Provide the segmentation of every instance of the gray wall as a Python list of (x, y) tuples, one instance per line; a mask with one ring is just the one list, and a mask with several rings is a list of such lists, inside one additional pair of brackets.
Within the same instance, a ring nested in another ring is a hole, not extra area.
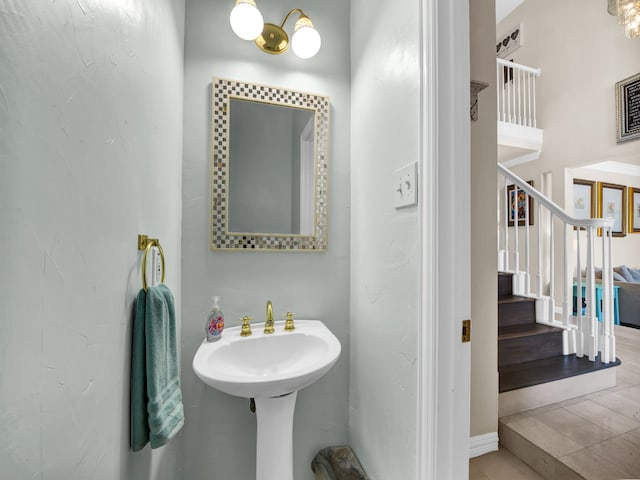
[(419, 2), (406, 3), (400, 8), (391, 0), (352, 0), (351, 50), (352, 108), (352, 229), (350, 425), (351, 442), (372, 479), (415, 479), (416, 447), (417, 338), (420, 271), (420, 236), (418, 210), (415, 206), (398, 211), (394, 207), (393, 173), (395, 169), (418, 160), (419, 150)]
[[(288, 10), (294, 6), (302, 8), (310, 17), (322, 35), (322, 48), (315, 58), (304, 61), (289, 52), (278, 57), (262, 53), (250, 42), (241, 41), (231, 31), (228, 18), (233, 2), (189, 0), (186, 11), (185, 59), (182, 270), (183, 274), (183, 388), (186, 412), (183, 477), (192, 480), (252, 479), (255, 466), (255, 419), (248, 411), (248, 401), (220, 393), (204, 385), (190, 370), (192, 358), (203, 336), (204, 318), (214, 294), (221, 296), (221, 305), (228, 325), (238, 324), (242, 315), (249, 314), (261, 321), (264, 317), (266, 299), (272, 299), (276, 316), (291, 309), (300, 317), (323, 320), (342, 342), (343, 352), (339, 361), (324, 378), (299, 392), (294, 427), (294, 475), (297, 480), (314, 478), (308, 464), (317, 450), (328, 445), (344, 444), (347, 440), (348, 423), (349, 327), (349, 174), (350, 109), (349, 84), (349, 4), (340, 0), (321, 2), (302, 0), (293, 5), (282, 0), (259, 3), (266, 22), (280, 23)], [(215, 252), (209, 249), (210, 169), (210, 90), (212, 76), (217, 76), (320, 93), (331, 96), (329, 251), (325, 253)]]
[(180, 265), (182, 111), (184, 2), (180, 0), (135, 1), (59, 0), (55, 2), (6, 0), (0, 9), (0, 260), (0, 473), (5, 479), (176, 479), (180, 439), (157, 451), (129, 452), (129, 383), (131, 322), (134, 297), (141, 286), (137, 245), (138, 232), (160, 237), (166, 256), (167, 284), (173, 291), (180, 309)]

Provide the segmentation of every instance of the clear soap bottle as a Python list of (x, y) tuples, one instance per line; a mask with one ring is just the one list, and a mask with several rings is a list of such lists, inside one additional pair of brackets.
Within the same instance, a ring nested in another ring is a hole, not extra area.
[(213, 304), (208, 314), (205, 326), (206, 338), (209, 343), (217, 340), (221, 337), (224, 326), (224, 316), (219, 305), (220, 298), (217, 296), (213, 296)]

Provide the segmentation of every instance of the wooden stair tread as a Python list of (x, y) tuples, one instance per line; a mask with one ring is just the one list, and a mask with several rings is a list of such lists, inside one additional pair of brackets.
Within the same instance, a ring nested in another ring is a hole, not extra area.
[(531, 325), (513, 325), (499, 328), (498, 341), (502, 340), (536, 335), (558, 333), (562, 333), (563, 329), (556, 327), (536, 323)]
[(522, 303), (530, 302), (534, 302), (537, 300), (534, 298), (515, 295), (507, 295), (509, 296), (504, 296), (498, 297), (498, 304)]
[(597, 357), (595, 362), (591, 362), (587, 357), (577, 357), (573, 355), (560, 355), (552, 357), (499, 367), (499, 392), (501, 393), (509, 391), (541, 384), (617, 366), (621, 364), (620, 360), (616, 357), (616, 361), (605, 364)]

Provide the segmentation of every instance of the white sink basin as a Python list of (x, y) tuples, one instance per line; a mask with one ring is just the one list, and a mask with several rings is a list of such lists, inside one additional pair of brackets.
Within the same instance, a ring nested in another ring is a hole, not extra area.
[(284, 332), (284, 322), (275, 322), (276, 333), (267, 335), (263, 333), (264, 323), (252, 324), (253, 335), (246, 337), (240, 337), (240, 326), (225, 329), (221, 339), (215, 342), (203, 341), (195, 354), (193, 362), (193, 370), (200, 379), (211, 387), (231, 395), (243, 397), (276, 397), (297, 391), (313, 383), (325, 374), (338, 359), (341, 349), (340, 342), (322, 322), (314, 320), (295, 320), (296, 329), (292, 332)]

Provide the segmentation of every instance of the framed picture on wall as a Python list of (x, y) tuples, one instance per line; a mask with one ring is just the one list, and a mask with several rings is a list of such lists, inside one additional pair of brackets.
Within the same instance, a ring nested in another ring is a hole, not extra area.
[(612, 184), (601, 182), (599, 184), (599, 196), (598, 213), (600, 218), (612, 218), (614, 221), (612, 232), (613, 237), (622, 237), (626, 236), (626, 187), (622, 185)]
[(629, 140), (640, 139), (640, 72), (615, 84), (616, 106), (617, 128), (617, 143), (621, 143)]
[(580, 179), (574, 178), (573, 183), (573, 216), (578, 219), (587, 219), (596, 217), (597, 213), (596, 196), (596, 182), (594, 181)]
[[(512, 184), (507, 187), (507, 202), (509, 215), (508, 218), (508, 226), (514, 226), (514, 222), (516, 217), (516, 210), (517, 212), (518, 226), (524, 226), (527, 218), (528, 218), (528, 225), (534, 225), (533, 212), (533, 198), (528, 195), (522, 190), (518, 189), (516, 200), (515, 185)], [(527, 181), (529, 185), (533, 186), (533, 181)]]
[(640, 233), (640, 188), (629, 187), (629, 227), (628, 229), (629, 233)]

